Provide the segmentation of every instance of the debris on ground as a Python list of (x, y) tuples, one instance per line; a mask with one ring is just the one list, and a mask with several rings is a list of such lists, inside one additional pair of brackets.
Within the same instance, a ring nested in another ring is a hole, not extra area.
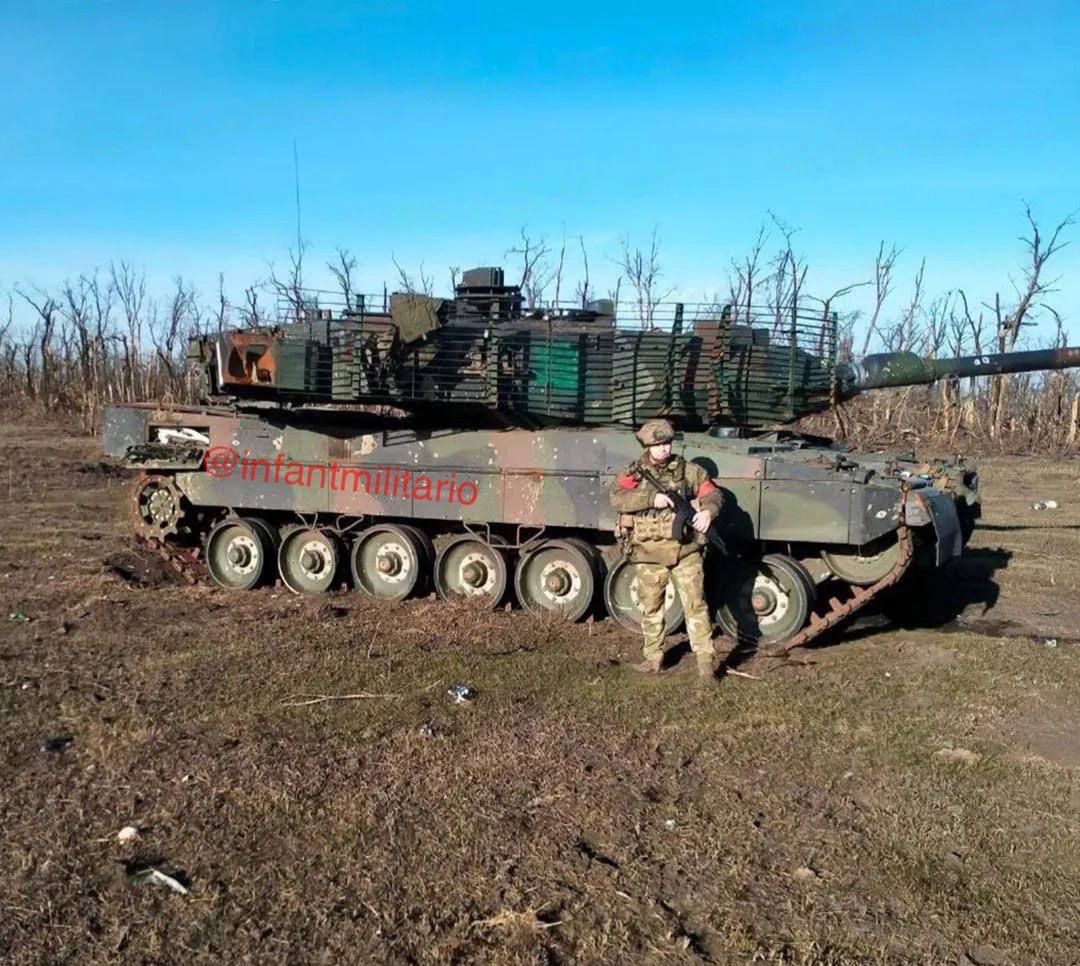
[(150, 883), (163, 886), (181, 895), (189, 895), (189, 890), (176, 876), (167, 874), (154, 867), (144, 867), (134, 871), (128, 870), (128, 877), (132, 884), (139, 885)]
[(940, 749), (934, 753), (934, 757), (946, 761), (968, 764), (972, 764), (978, 761), (981, 757), (981, 755), (968, 749), (956, 747), (946, 747)]
[(118, 579), (128, 586), (137, 589), (153, 589), (183, 582), (180, 575), (163, 557), (151, 552), (142, 550), (136, 551), (113, 552), (103, 560), (103, 571), (108, 575)]
[(71, 745), (74, 741), (74, 737), (70, 735), (61, 735), (59, 736), (52, 736), (44, 738), (41, 743), (41, 751), (48, 752), (54, 753), (63, 751)]
[(1054, 648), (1058, 647), (1058, 638), (1043, 638), (1043, 645), (1049, 648)]
[(116, 835), (117, 841), (120, 845), (129, 845), (135, 843), (140, 837), (140, 833), (137, 827), (128, 825), (121, 829)]
[(795, 869), (793, 873), (795, 878), (805, 881), (815, 880), (821, 878), (821, 873), (810, 866), (803, 865)]
[(1057, 509), (1059, 505), (1056, 500), (1049, 500), (1038, 501), (1032, 504), (1032, 509), (1036, 511), (1049, 510)]
[(9, 620), (19, 623), (28, 623), (31, 619), (24, 613), (20, 611), (16, 611), (9, 614)]
[(1003, 966), (1006, 962), (1006, 957), (1002, 952), (993, 947), (985, 945), (976, 945), (968, 948), (966, 952), (967, 960), (976, 966)]
[(459, 683), (453, 685), (448, 689), (447, 694), (454, 702), (459, 704), (470, 703), (476, 700), (478, 693), (474, 688), (464, 684)]

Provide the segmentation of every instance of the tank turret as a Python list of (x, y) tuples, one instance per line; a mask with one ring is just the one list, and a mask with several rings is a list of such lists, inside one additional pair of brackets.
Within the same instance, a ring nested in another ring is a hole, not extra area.
[(870, 389), (933, 383), (938, 379), (1080, 367), (1080, 347), (943, 359), (923, 358), (908, 352), (870, 355), (856, 364), (838, 361), (837, 317), (808, 305), (754, 308), (676, 303), (631, 309), (634, 319), (618, 319), (618, 306), (608, 299), (570, 306), (525, 307), (519, 286), (506, 285), (501, 268), (465, 271), (452, 299), (410, 292), (356, 299), (337, 309), (289, 307), (288, 322), (277, 326), (208, 335), (194, 341), (189, 356), (202, 364), (209, 397), (241, 406), (393, 406), (420, 420), (462, 428), (633, 425), (657, 416), (669, 417), (687, 431), (723, 427), (747, 433), (815, 414)]

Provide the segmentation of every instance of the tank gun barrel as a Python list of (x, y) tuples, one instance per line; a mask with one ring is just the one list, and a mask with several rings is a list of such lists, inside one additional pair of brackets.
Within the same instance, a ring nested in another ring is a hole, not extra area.
[(934, 383), (942, 379), (951, 377), (960, 378), (1080, 367), (1080, 347), (1064, 347), (1058, 348), (938, 359), (922, 357), (910, 352), (884, 353), (869, 355), (857, 363), (840, 367), (838, 382), (841, 396), (848, 399), (866, 390)]

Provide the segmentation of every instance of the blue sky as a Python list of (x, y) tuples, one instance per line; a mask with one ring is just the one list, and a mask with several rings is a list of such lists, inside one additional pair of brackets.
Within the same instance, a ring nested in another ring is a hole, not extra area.
[[(643, 243), (657, 225), (666, 277), (688, 298), (723, 287), (728, 260), (744, 251), (770, 210), (795, 227), (817, 291), (868, 276), (879, 240), (901, 244), (903, 285), (925, 255), (930, 290), (964, 286), (976, 300), (1004, 291), (1021, 255), (1024, 199), (1047, 227), (1080, 205), (1080, 8), (1074, 3), (752, 3), (698, 5), (349, 3), (255, 0), (244, 2), (0, 2), (0, 284), (54, 281), (126, 257), (163, 284), (180, 271), (208, 291), (220, 269), (234, 292), (282, 261), (295, 238), (293, 139), (299, 144), (303, 229), (313, 266), (344, 244), (357, 255), (368, 288), (392, 277), (391, 254), (410, 267), (422, 260), (441, 282), (447, 265), (499, 263), (523, 224), (534, 234), (585, 236), (596, 275), (612, 277), (618, 238)], [(1053, 268), (1064, 277), (1055, 303), (1080, 337), (1080, 228)]]

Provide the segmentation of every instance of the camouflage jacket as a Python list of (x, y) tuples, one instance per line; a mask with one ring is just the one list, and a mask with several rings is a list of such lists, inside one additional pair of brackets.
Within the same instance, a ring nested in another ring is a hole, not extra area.
[[(627, 535), (630, 560), (636, 563), (660, 563), (671, 566), (690, 554), (700, 552), (706, 542), (704, 536), (696, 532), (683, 543), (671, 537), (675, 514), (672, 509), (656, 510), (653, 501), (659, 490), (638, 474), (638, 468), (648, 457), (644, 456), (615, 477), (610, 490), (610, 504), (620, 515), (620, 528)], [(673, 455), (663, 467), (647, 463), (648, 469), (665, 487), (680, 491), (701, 508), (709, 511), (715, 521), (723, 504), (722, 490), (709, 477), (703, 467)]]

